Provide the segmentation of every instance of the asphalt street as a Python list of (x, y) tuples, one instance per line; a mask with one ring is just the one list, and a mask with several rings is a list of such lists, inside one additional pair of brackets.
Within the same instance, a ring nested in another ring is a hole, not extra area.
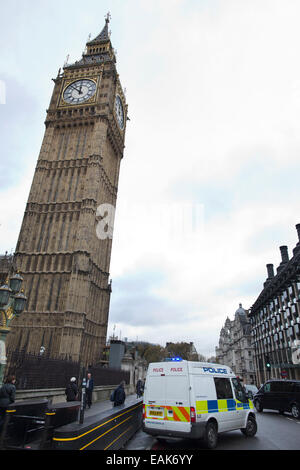
[[(266, 410), (262, 413), (255, 412), (258, 426), (257, 434), (252, 438), (247, 438), (238, 430), (225, 433), (219, 434), (217, 450), (222, 450), (300, 450), (300, 420), (296, 420), (289, 414), (280, 415), (278, 412)], [(127, 444), (125, 450), (182, 450), (203, 449), (204, 447), (201, 441), (195, 441), (179, 439), (167, 439), (162, 442), (146, 434), (140, 429)]]

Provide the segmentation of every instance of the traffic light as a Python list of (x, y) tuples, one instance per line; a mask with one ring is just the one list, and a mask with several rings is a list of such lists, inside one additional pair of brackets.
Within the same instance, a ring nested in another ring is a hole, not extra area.
[(266, 368), (269, 372), (271, 369), (271, 364), (268, 354), (266, 357), (265, 355)]

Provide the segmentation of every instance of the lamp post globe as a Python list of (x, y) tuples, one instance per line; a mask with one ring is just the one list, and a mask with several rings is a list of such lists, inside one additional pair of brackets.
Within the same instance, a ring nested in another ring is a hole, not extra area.
[(12, 320), (20, 315), (24, 310), (27, 298), (22, 290), (20, 291), (23, 280), (22, 276), (17, 273), (11, 277), (8, 286), (8, 281), (0, 287), (0, 359), (0, 386), (2, 385), (3, 381), (4, 370), (7, 362), (6, 353), (6, 338), (11, 329), (10, 325)]
[(17, 318), (21, 313), (22, 313), (25, 307), (26, 302), (27, 298), (23, 292), (19, 292), (21, 293), (17, 293), (14, 297), (14, 312)]
[(0, 287), (0, 307), (3, 307), (8, 304), (10, 296), (12, 292), (12, 291), (8, 284), (6, 283)]
[(17, 273), (11, 277), (10, 280), (10, 287), (14, 295), (15, 294), (19, 292), (20, 292), (21, 286), (23, 281), (23, 277), (18, 273)]

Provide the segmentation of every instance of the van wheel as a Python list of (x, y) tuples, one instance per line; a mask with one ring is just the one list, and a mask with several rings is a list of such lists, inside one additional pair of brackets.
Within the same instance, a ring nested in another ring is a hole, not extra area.
[(297, 404), (293, 404), (291, 408), (292, 415), (294, 418), (299, 419), (300, 417), (300, 410), (298, 405)]
[(263, 407), (260, 401), (258, 400), (256, 400), (254, 404), (256, 409), (258, 412), (262, 412), (263, 411)]
[(204, 440), (205, 444), (208, 449), (212, 449), (216, 447), (217, 445), (218, 435), (217, 428), (216, 424), (212, 421), (211, 421), (207, 423), (204, 436)]
[(256, 420), (253, 416), (249, 416), (247, 421), (246, 428), (241, 429), (241, 432), (247, 437), (252, 437), (256, 434), (257, 430), (257, 425)]

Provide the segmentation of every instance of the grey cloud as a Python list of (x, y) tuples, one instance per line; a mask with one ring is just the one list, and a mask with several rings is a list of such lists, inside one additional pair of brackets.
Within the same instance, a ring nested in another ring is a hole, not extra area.
[(158, 288), (164, 280), (164, 275), (160, 272), (137, 271), (133, 274), (129, 274), (113, 280), (113, 290), (111, 299), (110, 314), (110, 322), (124, 322), (129, 325), (138, 326), (145, 326), (157, 323), (161, 325), (180, 321), (184, 321), (184, 319), (187, 305), (175, 305), (172, 301), (153, 292), (153, 289)]

